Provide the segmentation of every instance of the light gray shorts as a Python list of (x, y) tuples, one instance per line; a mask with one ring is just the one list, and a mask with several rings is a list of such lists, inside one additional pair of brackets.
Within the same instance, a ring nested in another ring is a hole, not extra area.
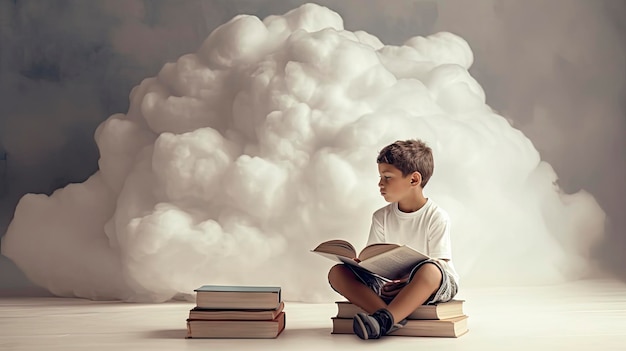
[[(418, 263), (415, 267), (413, 267), (409, 276), (408, 283), (412, 280), (417, 270), (425, 264), (433, 264), (442, 272), (442, 280), (438, 290), (427, 299), (423, 304), (433, 304), (439, 302), (446, 302), (452, 300), (458, 291), (458, 285), (455, 279), (438, 260), (430, 259)], [(386, 298), (382, 296), (381, 291), (382, 287), (385, 283), (385, 281), (379, 277), (374, 275), (367, 271), (351, 265), (344, 265), (352, 270), (355, 275), (366, 285), (379, 295), (387, 304), (390, 303), (393, 298)]]

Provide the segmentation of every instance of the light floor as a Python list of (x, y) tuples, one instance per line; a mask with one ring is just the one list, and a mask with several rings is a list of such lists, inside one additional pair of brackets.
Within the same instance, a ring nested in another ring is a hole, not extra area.
[(403, 337), (388, 337), (380, 340), (362, 341), (352, 335), (330, 335), (330, 317), (337, 313), (334, 304), (318, 304), (286, 303), (287, 327), (278, 339), (260, 340), (208, 339), (185, 339), (185, 318), (193, 303), (132, 304), (43, 297), (15, 298), (0, 298), (0, 350), (115, 350), (298, 350), (365, 350), (369, 349), (406, 350), (595, 350), (626, 350), (626, 284), (616, 281), (602, 280), (598, 281), (580, 281), (557, 286), (477, 289), (466, 289), (458, 297), (466, 300), (465, 310), (469, 317), (470, 332), (457, 339)]

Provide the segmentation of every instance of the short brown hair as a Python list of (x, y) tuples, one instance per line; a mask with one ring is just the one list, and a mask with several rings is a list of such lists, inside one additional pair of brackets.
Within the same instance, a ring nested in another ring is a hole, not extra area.
[(390, 164), (399, 169), (404, 177), (418, 171), (422, 178), (420, 185), (423, 189), (432, 175), (434, 168), (432, 149), (421, 140), (409, 139), (411, 140), (401, 141), (399, 140), (383, 148), (380, 152), (377, 158), (377, 163), (385, 163)]

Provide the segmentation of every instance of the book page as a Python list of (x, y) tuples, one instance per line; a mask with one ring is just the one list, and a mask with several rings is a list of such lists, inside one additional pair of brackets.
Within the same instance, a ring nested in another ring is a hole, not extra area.
[(358, 266), (358, 263), (351, 258), (340, 255), (312, 250), (310, 251), (330, 259), (331, 260), (337, 262), (343, 263), (347, 263), (353, 265)]
[(379, 255), (387, 251), (392, 250), (400, 246), (396, 244), (386, 243), (376, 243), (365, 247), (360, 253), (358, 257), (361, 261), (363, 261), (371, 257)]
[(356, 251), (354, 247), (348, 242), (344, 240), (330, 240), (319, 244), (315, 249), (311, 250), (318, 253), (323, 253), (341, 256), (349, 258), (356, 258)]
[(412, 268), (419, 262), (430, 258), (426, 255), (422, 254), (407, 246), (401, 246), (373, 257), (367, 259), (361, 262), (360, 266), (373, 272), (390, 279), (396, 279), (400, 278), (404, 275), (409, 273)]

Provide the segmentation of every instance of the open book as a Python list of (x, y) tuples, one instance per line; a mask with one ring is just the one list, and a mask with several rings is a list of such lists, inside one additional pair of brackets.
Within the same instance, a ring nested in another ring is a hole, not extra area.
[(357, 255), (355, 247), (345, 240), (330, 240), (320, 244), (312, 251), (328, 258), (332, 260), (359, 267), (377, 275), (386, 280), (392, 280), (401, 278), (409, 273), (416, 264), (423, 260), (429, 259), (430, 257), (417, 251), (409, 246), (386, 243), (379, 243), (370, 245), (366, 247)]

